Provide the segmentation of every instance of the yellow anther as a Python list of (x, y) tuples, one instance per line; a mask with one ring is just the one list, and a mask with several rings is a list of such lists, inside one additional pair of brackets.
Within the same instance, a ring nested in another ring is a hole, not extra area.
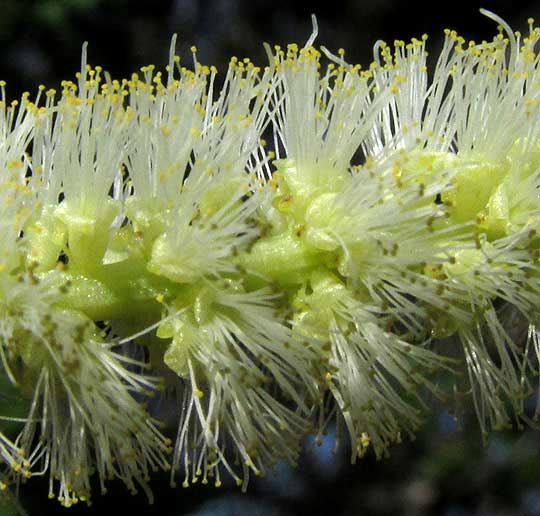
[(360, 440), (361, 445), (364, 447), (368, 447), (371, 442), (369, 435), (367, 433), (363, 432), (361, 435)]
[(164, 125), (163, 124), (160, 128), (161, 133), (165, 136), (169, 136), (170, 135), (172, 131), (168, 126)]

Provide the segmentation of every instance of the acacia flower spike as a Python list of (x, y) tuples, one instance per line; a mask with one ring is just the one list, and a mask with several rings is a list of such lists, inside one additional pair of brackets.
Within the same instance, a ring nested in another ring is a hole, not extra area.
[(315, 434), (319, 443), (330, 424), (337, 426), (337, 444), (346, 435), (353, 462), (373, 449), (377, 457), (386, 455), (393, 444), (418, 430), (435, 400), (470, 399), (484, 439), (491, 430), (536, 423), (525, 402), (539, 368), (540, 187), (539, 32), (531, 18), (527, 35), (516, 33), (495, 14), (481, 10), (500, 26), (492, 41), (468, 42), (449, 29), (433, 69), (428, 71), (426, 34), (409, 42), (374, 43), (374, 62), (365, 67), (347, 62), (344, 49), (316, 48), (317, 20), (305, 45), (264, 46), (270, 63), (260, 68), (248, 58), (233, 57), (221, 81), (216, 68), (202, 64), (192, 46), (193, 65), (182, 66), (173, 35), (165, 71), (149, 65), (121, 80), (87, 63), (87, 44), (83, 45), (80, 72), (57, 91), (40, 86), (33, 101), (27, 92), (8, 105), (3, 81), (0, 85), (0, 362), (7, 395), (20, 401), (0, 421), (19, 426), (15, 433), (0, 427), (1, 490), (46, 475), (50, 494), (66, 506), (91, 499), (94, 483), (104, 494), (109, 479), (119, 479), (133, 494), (141, 488), (152, 501), (149, 480), (153, 470), (170, 470), (170, 483), (222, 485), (228, 475), (245, 490), (252, 475), (262, 476), (281, 459), (296, 464), (305, 435)]

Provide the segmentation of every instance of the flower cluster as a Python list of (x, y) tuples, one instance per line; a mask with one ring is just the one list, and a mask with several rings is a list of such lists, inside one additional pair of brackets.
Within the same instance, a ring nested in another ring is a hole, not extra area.
[[(426, 38), (375, 44), (373, 63), (366, 69), (346, 62), (344, 52), (313, 47), (317, 28), (305, 46), (266, 47), (270, 63), (263, 70), (247, 59), (232, 59), (224, 78), (199, 62), (193, 47), (194, 67), (181, 67), (173, 38), (169, 63), (163, 74), (150, 65), (120, 81), (86, 64), (86, 47), (76, 82), (63, 81), (61, 93), (41, 87), (34, 101), (27, 92), (8, 105), (2, 82), (0, 110), (0, 352), (2, 375), (29, 407), (27, 417), (1, 416), (20, 425), (18, 435), (0, 434), (1, 488), (45, 473), (50, 479), (50, 495), (67, 506), (90, 497), (94, 476), (104, 492), (107, 479), (121, 479), (130, 491), (148, 490), (149, 475), (156, 469), (171, 470), (171, 482), (220, 484), (225, 473), (245, 488), (251, 474), (262, 475), (280, 459), (296, 462), (303, 437), (314, 433), (319, 439), (333, 422), (350, 438), (352, 462), (372, 447), (377, 456), (421, 425), (430, 395), (448, 402), (453, 393), (472, 398), (482, 433), (534, 421), (524, 407), (539, 365), (540, 343), (536, 328), (540, 301), (540, 55), (536, 50), (540, 33), (531, 20), (527, 36), (515, 33), (493, 14), (483, 12), (501, 25), (491, 42), (468, 42), (449, 30), (434, 69), (427, 71)], [(166, 397), (177, 402), (175, 414), (159, 410)]]

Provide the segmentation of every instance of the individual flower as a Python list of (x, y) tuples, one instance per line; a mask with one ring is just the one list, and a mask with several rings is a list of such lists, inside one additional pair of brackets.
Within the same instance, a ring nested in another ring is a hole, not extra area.
[[(56, 496), (66, 506), (90, 498), (90, 475), (96, 471), (103, 491), (106, 479), (119, 478), (134, 492), (139, 485), (152, 497), (147, 485), (149, 472), (156, 468), (168, 468), (166, 457), (170, 444), (157, 429), (156, 424), (136, 397), (146, 396), (159, 386), (157, 379), (146, 376), (137, 362), (114, 349), (115, 341), (106, 342), (93, 320), (80, 311), (61, 306), (63, 297), (70, 288), (69, 280), (58, 284), (40, 271), (55, 265), (62, 251), (67, 251), (66, 238), (71, 242), (69, 261), (81, 264), (77, 249), (91, 241), (94, 250), (101, 246), (92, 226), (98, 207), (75, 186), (79, 181), (97, 195), (103, 179), (98, 178), (100, 165), (85, 161), (103, 152), (107, 156), (108, 149), (99, 146), (96, 136), (103, 129), (105, 139), (109, 136), (105, 128), (89, 121), (92, 115), (84, 111), (93, 105), (83, 92), (78, 98), (70, 85), (60, 107), (53, 108), (50, 100), (40, 109), (24, 95), (20, 108), (2, 105), (0, 121), (3, 138), (0, 153), (2, 176), (1, 187), (2, 261), (0, 267), (0, 349), (4, 374), (23, 397), (29, 399), (29, 412), (17, 437), (11, 441), (2, 435), (0, 450), (3, 462), (9, 467), (5, 481), (17, 483), (31, 476), (49, 474), (51, 496)], [(55, 231), (62, 222), (57, 205), (61, 187), (63, 197), (79, 209), (74, 231)], [(53, 134), (52, 142), (37, 149), (36, 129), (45, 142)], [(34, 139), (34, 161), (26, 152), (32, 135)], [(52, 229), (43, 218), (56, 216)], [(78, 150), (86, 143), (90, 148), (86, 155)], [(88, 261), (95, 263), (96, 257), (87, 254)], [(69, 173), (85, 176), (69, 179)], [(42, 232), (53, 237), (48, 243)], [(82, 113), (75, 111), (83, 104)], [(106, 120), (110, 113), (101, 114)]]
[[(383, 112), (384, 128), (364, 147), (377, 163), (395, 154), (398, 147), (407, 153), (406, 167), (400, 166), (400, 180), (406, 186), (413, 181), (420, 181), (423, 191), (445, 172), (450, 182), (432, 198), (446, 218), (435, 220), (430, 228), (434, 234), (446, 231), (446, 238), (431, 247), (431, 255), (425, 251), (424, 274), (440, 283), (437, 291), (445, 313), (431, 300), (423, 300), (429, 318), (422, 325), (432, 328), (434, 336), (448, 337), (456, 332), (463, 348), (463, 357), (469, 372), (470, 382), (465, 389), (471, 389), (482, 429), (507, 426), (513, 415), (526, 420), (522, 403), (508, 401), (525, 398), (531, 389), (524, 373), (516, 374), (516, 367), (531, 368), (527, 353), (505, 333), (499, 318), (505, 311), (494, 309), (494, 303), (514, 307), (525, 320), (534, 321), (539, 294), (530, 278), (537, 276), (536, 242), (538, 165), (536, 156), (537, 124), (531, 117), (535, 104), (537, 67), (534, 49), (538, 39), (538, 31), (530, 22), (530, 34), (523, 39), (494, 14), (484, 11), (486, 15), (500, 23), (501, 32), (491, 42), (467, 43), (454, 31), (447, 30), (445, 43), (430, 85), (427, 80), (424, 45), (415, 39), (409, 46), (397, 41), (394, 56), (386, 46), (381, 45), (384, 65), (374, 67), (374, 73), (397, 82), (390, 102)], [(462, 317), (464, 308), (473, 317)], [(404, 288), (417, 297), (414, 288)], [(416, 169), (416, 177), (409, 172)]]
[(251, 472), (260, 477), (281, 458), (296, 462), (300, 450), (299, 441), (308, 429), (307, 416), (309, 412), (307, 393), (302, 392), (313, 383), (306, 360), (307, 352), (301, 342), (295, 340), (289, 328), (280, 322), (273, 305), (276, 295), (264, 290), (245, 292), (239, 281), (224, 280), (220, 283), (209, 282), (181, 297), (169, 308), (171, 315), (159, 328), (158, 336), (162, 338), (172, 337), (172, 341), (164, 355), (164, 363), (184, 379), (183, 391), (180, 395), (180, 423), (173, 463), (173, 468), (184, 467), (184, 486), (201, 479), (206, 484), (211, 476), (217, 486), (221, 485), (221, 473), (228, 471), (239, 484), (246, 487)]
[[(401, 440), (402, 432), (414, 432), (420, 425), (425, 407), (419, 392), (426, 387), (436, 394), (441, 394), (429, 378), (437, 368), (450, 366), (423, 345), (412, 345), (384, 327), (387, 323), (376, 306), (368, 302), (355, 299), (354, 295), (337, 276), (328, 272), (318, 271), (313, 273), (307, 286), (299, 290), (293, 302), (295, 310), (295, 330), (302, 335), (310, 335), (323, 343), (317, 349), (324, 372), (324, 390), (331, 394), (348, 431), (351, 442), (351, 462), (364, 455), (368, 446), (372, 445), (378, 457), (386, 453), (390, 444)], [(318, 415), (322, 418), (320, 432), (324, 432), (324, 411)]]
[[(217, 485), (221, 485), (221, 474), (226, 469), (240, 484), (247, 485), (250, 471), (260, 475), (279, 458), (297, 460), (299, 437), (306, 431), (306, 419), (296, 412), (297, 405), (307, 414), (306, 396), (298, 393), (314, 383), (308, 374), (310, 354), (300, 343), (293, 341), (290, 330), (280, 317), (277, 305), (285, 300), (280, 296), (244, 276), (240, 256), (247, 251), (259, 232), (254, 220), (254, 212), (268, 195), (261, 186), (261, 171), (269, 160), (261, 152), (266, 110), (274, 88), (269, 82), (271, 70), (262, 72), (250, 62), (232, 59), (223, 88), (213, 103), (208, 102), (198, 140), (193, 147), (189, 171), (179, 188), (174, 205), (163, 225), (163, 231), (153, 243), (147, 268), (150, 272), (171, 282), (168, 292), (157, 295), (164, 305), (166, 317), (158, 327), (157, 337), (172, 339), (163, 355), (163, 362), (177, 374), (181, 400), (180, 423), (172, 468), (184, 467), (186, 484), (214, 477)], [(159, 352), (160, 345), (152, 344), (151, 352)], [(242, 464), (240, 471), (232, 465), (237, 461)]]
[[(92, 321), (73, 311), (50, 308), (52, 290), (44, 296), (30, 277), (19, 277), (19, 285), (5, 288), (2, 318), (5, 322), (0, 335), (9, 373), (16, 386), (31, 400), (26, 422), (15, 442), (25, 452), (22, 476), (49, 474), (49, 497), (56, 497), (65, 507), (80, 501), (91, 501), (91, 473), (97, 473), (102, 492), (106, 492), (105, 481), (111, 479), (121, 479), (134, 494), (141, 486), (152, 500), (148, 486), (149, 474), (156, 469), (168, 469), (167, 454), (171, 442), (162, 436), (153, 420), (136, 399), (137, 395), (147, 395), (158, 387), (157, 380), (135, 371), (139, 364), (113, 350), (114, 343), (104, 342)], [(14, 466), (13, 480), (18, 482), (19, 468)]]
[[(99, 266), (107, 249), (112, 223), (121, 211), (119, 196), (121, 192), (120, 167), (124, 157), (129, 113), (124, 110), (122, 94), (101, 86), (101, 68), (92, 69), (86, 62), (86, 52), (83, 48), (82, 68), (77, 83), (63, 81), (61, 98), (54, 102), (55, 90), (48, 90), (49, 105), (37, 112), (39, 129), (35, 136), (33, 148), (31, 184), (41, 209), (41, 214), (36, 214), (36, 222), (28, 229), (32, 233), (29, 259), (37, 262), (39, 272), (54, 268), (61, 252), (70, 260), (70, 268), (85, 271)], [(114, 195), (108, 196), (111, 189)]]

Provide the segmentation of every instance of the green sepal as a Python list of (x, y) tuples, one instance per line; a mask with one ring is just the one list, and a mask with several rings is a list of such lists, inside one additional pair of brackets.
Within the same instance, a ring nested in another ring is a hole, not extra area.
[(164, 233), (155, 240), (152, 247), (151, 256), (147, 266), (148, 271), (178, 283), (190, 283), (195, 281), (201, 277), (201, 272), (191, 263), (186, 266), (182, 261), (176, 248), (172, 246), (168, 235)]
[(85, 271), (91, 271), (101, 265), (109, 242), (111, 230), (111, 224), (120, 211), (120, 201), (108, 198), (97, 208), (91, 206), (87, 207), (83, 204), (77, 206), (64, 201), (55, 211), (55, 215), (66, 225), (68, 236), (68, 247), (66, 251), (70, 261), (70, 267)]
[(202, 197), (199, 204), (199, 209), (200, 213), (203, 218), (209, 218), (226, 205), (235, 197), (240, 204), (241, 191), (249, 192), (249, 187), (247, 179), (247, 175), (243, 176), (239, 175), (233, 176), (229, 174), (222, 174), (215, 177), (210, 186), (205, 192)]
[(478, 218), (486, 208), (492, 195), (503, 180), (508, 170), (509, 164), (505, 162), (499, 164), (487, 162), (465, 164), (459, 167), (459, 170), (452, 179), (453, 187), (442, 193), (441, 198), (447, 204), (451, 222), (457, 224), (468, 222), (476, 222)]
[(67, 228), (60, 218), (56, 216), (53, 207), (47, 206), (41, 212), (39, 218), (25, 229), (25, 235), (29, 245), (27, 256), (28, 263), (33, 263), (37, 272), (49, 270), (55, 267), (61, 253), (65, 248), (67, 240)]
[(320, 254), (307, 247), (301, 239), (291, 233), (287, 232), (282, 234), (260, 239), (254, 244), (249, 252), (240, 254), (237, 259), (237, 264), (252, 273), (257, 273), (279, 283), (284, 286), (302, 283), (309, 275), (312, 270), (320, 265)]
[(328, 270), (320, 269), (313, 272), (307, 282), (297, 292), (293, 298), (291, 303), (294, 313), (294, 323), (295, 331), (321, 342), (326, 342), (329, 338), (329, 329), (333, 321), (340, 323), (346, 329), (347, 324), (336, 316), (336, 308), (340, 302), (350, 296), (348, 289), (339, 278)]

